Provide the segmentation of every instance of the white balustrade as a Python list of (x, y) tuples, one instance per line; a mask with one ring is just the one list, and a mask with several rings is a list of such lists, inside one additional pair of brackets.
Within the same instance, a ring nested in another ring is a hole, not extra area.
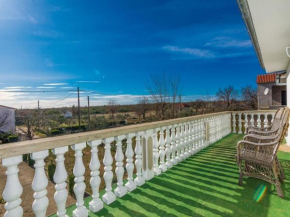
[(134, 180), (137, 185), (137, 186), (141, 186), (145, 183), (145, 179), (142, 176), (142, 153), (141, 138), (144, 133), (142, 132), (138, 132), (136, 135), (136, 145), (135, 149), (136, 157), (135, 164), (137, 172), (135, 180)]
[(32, 184), (32, 188), (34, 192), (35, 192), (33, 196), (35, 200), (34, 201), (32, 205), (32, 208), (34, 213), (36, 217), (45, 217), (49, 201), (47, 197), (47, 192), (46, 188), (48, 184), (48, 180), (45, 173), (44, 166), (45, 165), (44, 160), (48, 155), (48, 150), (43, 150), (45, 151), (36, 152), (31, 154), (31, 158), (35, 161), (35, 166), (34, 164), (35, 169), (35, 173), (34, 178)]
[(55, 173), (53, 177), (54, 182), (56, 183), (55, 188), (56, 191), (54, 195), (54, 199), (56, 203), (57, 207), (57, 216), (60, 217), (68, 217), (66, 214), (66, 203), (68, 195), (68, 192), (66, 186), (67, 186), (66, 182), (68, 174), (67, 173), (64, 162), (65, 160), (64, 155), (68, 150), (68, 146), (63, 146), (65, 147), (61, 147), (53, 149), (52, 150), (53, 154), (56, 155), (56, 168)]
[(179, 162), (183, 161), (182, 160), (181, 155), (180, 157), (181, 150), (180, 135), (181, 126), (182, 125), (178, 124), (176, 130), (176, 147), (177, 151), (176, 160)]
[(128, 176), (128, 181), (125, 185), (125, 186), (128, 191), (132, 191), (136, 189), (136, 184), (133, 179), (134, 164), (133, 161), (134, 152), (132, 146), (132, 139), (135, 135), (135, 133), (129, 133), (131, 134), (127, 134), (127, 142), (126, 157), (127, 158), (126, 161), (127, 162), (126, 167), (127, 172)]
[(100, 162), (98, 156), (98, 146), (103, 142), (100, 140), (93, 140), (95, 141), (91, 141), (88, 143), (91, 148), (91, 160), (89, 166), (91, 171), (90, 176), (91, 174), (90, 183), (93, 193), (92, 196), (92, 200), (89, 204), (89, 208), (92, 212), (96, 212), (102, 209), (103, 207), (103, 203), (99, 197), (99, 189), (101, 181), (101, 179), (99, 175), (100, 173), (99, 169), (100, 167)]
[(232, 117), (233, 121), (233, 133), (236, 133), (236, 113), (233, 113)]
[(257, 127), (259, 127), (260, 129), (261, 125), (261, 114), (257, 114)]
[(238, 133), (241, 134), (242, 134), (242, 113), (240, 113), (238, 114), (239, 120), (239, 129)]
[(159, 167), (162, 172), (164, 172), (168, 169), (167, 168), (165, 164), (165, 147), (164, 130), (167, 128), (163, 127), (162, 127), (160, 131), (159, 147), (159, 151), (160, 163)]
[(15, 157), (6, 158), (2, 160), (2, 165), (7, 168), (6, 174), (7, 178), (5, 187), (2, 195), (4, 200), (6, 201), (6, 203), (4, 207), (6, 211), (4, 215), (6, 217), (22, 217), (23, 215), (23, 208), (20, 206), (22, 201), (20, 198), (21, 194), (22, 196), (23, 189), (18, 177), (18, 171), (19, 173), (18, 164), (22, 162), (22, 156), (13, 156)]
[(153, 134), (153, 163), (154, 171), (154, 175), (158, 175), (162, 172), (161, 171), (158, 164), (159, 160), (159, 149), (158, 151), (159, 146), (158, 137), (158, 133), (160, 129), (159, 128), (155, 128), (157, 129), (154, 129)]
[(167, 169), (170, 168), (172, 168), (173, 164), (170, 157), (172, 152), (171, 146), (171, 142), (170, 129), (172, 129), (172, 126), (171, 125), (166, 127), (166, 137), (165, 141), (166, 145), (165, 152), (166, 158), (166, 162), (165, 164)]
[(176, 158), (177, 147), (176, 146), (176, 129), (177, 125), (173, 125), (173, 127), (171, 129), (171, 147), (172, 153), (171, 157), (172, 155), (171, 160), (172, 164), (175, 165), (179, 162), (178, 161)]
[(72, 148), (75, 152), (75, 164), (73, 169), (73, 173), (75, 177), (74, 182), (75, 180), (74, 191), (77, 202), (76, 204), (76, 208), (73, 212), (73, 217), (84, 217), (88, 216), (88, 211), (84, 205), (84, 195), (86, 186), (84, 182), (84, 178), (85, 168), (82, 157), (83, 155), (82, 151), (86, 146), (86, 142), (82, 143), (72, 145)]

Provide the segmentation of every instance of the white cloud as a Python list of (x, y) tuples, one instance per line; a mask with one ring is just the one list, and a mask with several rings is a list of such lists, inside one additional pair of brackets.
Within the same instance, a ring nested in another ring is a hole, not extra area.
[(42, 89), (52, 89), (56, 87), (43, 86), (40, 86), (35, 88)]
[(59, 87), (62, 89), (72, 89), (76, 87), (74, 87)]
[(43, 30), (41, 31), (36, 31), (32, 33), (34, 35), (39, 37), (48, 38), (57, 38), (61, 36), (61, 34), (55, 31), (49, 30)]
[(100, 83), (100, 81), (77, 81), (75, 82), (82, 83)]
[(181, 48), (177, 46), (164, 46), (163, 49), (167, 51), (173, 52), (174, 53), (178, 53), (185, 54), (196, 57), (197, 58), (214, 58), (215, 56), (211, 51), (207, 50), (200, 49), (194, 48)]
[(50, 86), (54, 86), (63, 85), (67, 85), (67, 83), (46, 83), (42, 85)]
[(33, 87), (28, 86), (11, 86), (9, 87), (5, 87), (5, 89), (29, 89)]
[(39, 22), (31, 15), (28, 15), (27, 17), (30, 22), (36, 24)]
[(228, 37), (215, 37), (211, 42), (204, 44), (207, 46), (212, 46), (222, 48), (235, 48), (233, 47), (240, 48), (245, 48), (252, 47), (252, 45), (251, 40), (239, 40)]

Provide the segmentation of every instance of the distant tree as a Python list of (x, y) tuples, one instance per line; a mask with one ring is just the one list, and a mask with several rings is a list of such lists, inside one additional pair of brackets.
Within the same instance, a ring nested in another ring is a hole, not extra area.
[(148, 98), (144, 96), (142, 99), (140, 99), (138, 103), (135, 107), (135, 112), (139, 118), (139, 120), (142, 115), (144, 120), (146, 118), (146, 114), (149, 110), (149, 100)]
[(10, 113), (8, 109), (1, 109), (0, 114), (0, 128), (5, 126), (9, 123), (9, 119)]
[(115, 100), (109, 100), (108, 104), (108, 108), (109, 112), (110, 113), (112, 118), (114, 118), (114, 116), (117, 111), (117, 101)]
[(252, 109), (256, 110), (257, 108), (258, 101), (257, 100), (257, 90), (252, 87), (253, 86), (248, 85), (247, 86), (241, 89), (242, 99), (247, 105), (248, 106)]
[(19, 120), (17, 121), (22, 123), (22, 125), (17, 128), (27, 137), (27, 138), (31, 140), (34, 138), (34, 134), (36, 129), (36, 124), (37, 126), (39, 116), (37, 111), (32, 110), (19, 110), (17, 113), (16, 118)]
[(202, 114), (204, 109), (205, 104), (204, 100), (200, 99), (196, 99), (198, 100), (195, 100), (194, 104), (193, 102), (194, 108), (196, 113), (198, 113), (199, 110), (202, 110)]
[(176, 116), (178, 107), (176, 106), (177, 104), (177, 97), (179, 97), (179, 104), (181, 101), (181, 95), (180, 91), (181, 87), (181, 78), (179, 74), (169, 74), (167, 78), (169, 87), (169, 91), (171, 98), (172, 106), (171, 111), (172, 109), (172, 118), (175, 118)]
[(237, 101), (239, 96), (238, 92), (234, 87), (230, 85), (230, 86), (223, 88), (219, 88), (218, 92), (216, 94), (217, 98), (222, 101), (224, 102), (226, 110), (227, 109), (229, 109), (231, 105)]

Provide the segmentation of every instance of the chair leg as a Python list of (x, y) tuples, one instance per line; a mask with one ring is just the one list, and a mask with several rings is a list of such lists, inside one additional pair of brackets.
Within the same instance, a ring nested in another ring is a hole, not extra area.
[(278, 196), (282, 198), (284, 198), (284, 195), (280, 184), (276, 184), (277, 192)]
[(282, 198), (284, 198), (284, 195), (282, 190), (280, 181), (279, 180), (280, 172), (279, 167), (274, 167), (273, 169), (275, 180), (275, 184), (277, 191), (278, 196)]

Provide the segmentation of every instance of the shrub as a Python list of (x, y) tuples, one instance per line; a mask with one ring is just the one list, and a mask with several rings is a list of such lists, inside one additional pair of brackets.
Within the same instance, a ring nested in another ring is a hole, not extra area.
[(49, 165), (48, 166), (48, 174), (49, 180), (53, 181), (53, 177), (56, 169), (56, 165), (51, 161)]
[(18, 140), (18, 136), (16, 135), (10, 135), (9, 137), (8, 135), (8, 140), (10, 143), (15, 142), (19, 141)]
[(52, 129), (50, 132), (50, 135), (53, 136), (59, 135), (63, 133), (61, 131), (56, 129)]
[(68, 183), (69, 187), (68, 185), (69, 194), (74, 197), (75, 197), (73, 189), (75, 184), (74, 178), (76, 177), (72, 174), (70, 175), (69, 176), (68, 182), (70, 183)]
[(31, 157), (29, 153), (28, 155), (28, 164), (29, 166), (33, 166), (35, 163), (35, 162)]

